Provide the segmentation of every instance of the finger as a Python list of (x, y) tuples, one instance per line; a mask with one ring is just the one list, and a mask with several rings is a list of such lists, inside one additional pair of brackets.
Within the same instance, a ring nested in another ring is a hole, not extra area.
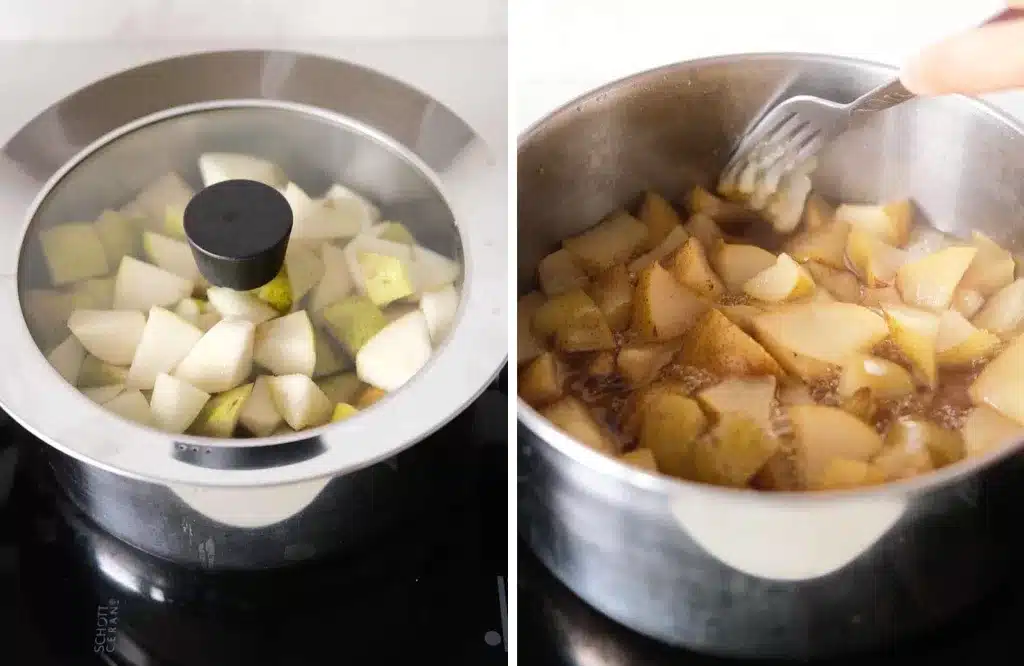
[[(956, 93), (972, 95), (1024, 87), (1024, 19), (980, 27), (948, 38), (926, 48), (905, 66), (899, 77), (907, 88), (920, 95), (936, 95)], [(1024, 0), (1013, 0), (1019, 4)]]

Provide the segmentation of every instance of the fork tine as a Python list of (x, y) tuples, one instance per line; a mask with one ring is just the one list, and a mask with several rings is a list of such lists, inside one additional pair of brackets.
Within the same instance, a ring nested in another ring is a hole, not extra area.
[(782, 107), (777, 107), (764, 116), (751, 131), (747, 133), (733, 151), (727, 163), (726, 170), (736, 166), (766, 137), (774, 133), (796, 115)]

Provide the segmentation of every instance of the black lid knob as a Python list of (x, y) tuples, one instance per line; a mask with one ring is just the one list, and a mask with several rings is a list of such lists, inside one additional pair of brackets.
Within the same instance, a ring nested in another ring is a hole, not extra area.
[(213, 285), (248, 291), (262, 286), (278, 275), (283, 264), (293, 220), (291, 207), (282, 194), (274, 188), (259, 182), (246, 180), (228, 180), (206, 187), (194, 196), (185, 208), (183, 222), (184, 230), (201, 274)]

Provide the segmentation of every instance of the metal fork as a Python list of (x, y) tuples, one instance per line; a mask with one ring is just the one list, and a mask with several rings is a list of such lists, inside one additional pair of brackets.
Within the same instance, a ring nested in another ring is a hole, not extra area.
[[(849, 103), (843, 104), (808, 95), (793, 96), (770, 108), (745, 135), (733, 152), (723, 172), (721, 190), (737, 187), (742, 191), (750, 191), (761, 181), (759, 189), (772, 192), (781, 178), (798, 166), (806, 165), (825, 145), (870, 115), (893, 107), (915, 97), (897, 78), (868, 92)], [(1024, 9), (1009, 8), (984, 22), (982, 26), (1010, 19), (1024, 18)]]

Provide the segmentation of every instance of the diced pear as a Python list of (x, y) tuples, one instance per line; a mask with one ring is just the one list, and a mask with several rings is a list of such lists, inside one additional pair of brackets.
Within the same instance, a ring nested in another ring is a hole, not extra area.
[(783, 377), (785, 373), (776, 360), (756, 341), (717, 310), (711, 309), (706, 312), (684, 336), (681, 349), (677, 357), (677, 361), (690, 366), (705, 369), (721, 377), (733, 376), (738, 377), (768, 375)]
[(760, 272), (746, 282), (742, 287), (742, 291), (751, 297), (764, 302), (776, 303), (795, 300), (811, 295), (815, 289), (815, 284), (809, 273), (788, 255), (784, 253), (779, 255), (774, 265)]
[(249, 292), (238, 291), (223, 287), (210, 287), (207, 291), (207, 297), (211, 307), (219, 313), (224, 320), (237, 320), (250, 322), (255, 325), (261, 324), (277, 317), (278, 312)]
[(631, 326), (646, 341), (662, 341), (677, 337), (691, 328), (708, 307), (698, 296), (678, 283), (666, 269), (656, 263), (649, 266), (640, 274), (633, 299), (633, 309)]
[(392, 256), (361, 251), (358, 255), (357, 262), (365, 292), (370, 299), (379, 306), (383, 306), (413, 294), (415, 290), (407, 266), (402, 260)]
[(634, 288), (627, 270), (623, 265), (617, 265), (597, 277), (589, 290), (594, 302), (603, 314), (608, 325), (613, 331), (621, 331), (628, 327), (632, 313), (633, 306)]
[(191, 250), (187, 243), (152, 232), (146, 230), (143, 234), (143, 249), (148, 260), (154, 265), (189, 281), (193, 283), (201, 282), (202, 277)]
[(688, 233), (690, 237), (697, 238), (702, 245), (705, 251), (709, 253), (716, 248), (719, 242), (723, 239), (724, 235), (722, 231), (714, 220), (706, 215), (697, 213), (691, 216), (684, 226), (684, 230)]
[(545, 302), (544, 296), (537, 291), (533, 291), (519, 298), (517, 305), (517, 347), (516, 360), (520, 365), (529, 361), (536, 357), (545, 350), (533, 331), (533, 317), (536, 312)]
[(639, 220), (647, 226), (647, 236), (644, 249), (650, 250), (660, 244), (673, 230), (682, 226), (682, 221), (669, 202), (655, 192), (647, 191), (645, 195), (638, 214)]
[(134, 201), (136, 207), (149, 218), (153, 220), (160, 220), (164, 218), (169, 207), (183, 211), (195, 193), (190, 186), (176, 173), (170, 172), (157, 179), (145, 187), (136, 197)]
[(163, 217), (163, 221), (158, 230), (168, 237), (182, 239), (186, 238), (184, 227), (184, 206), (167, 205)]
[(863, 305), (880, 311), (881, 307), (888, 305), (903, 305), (903, 301), (897, 289), (891, 285), (885, 287), (869, 288), (864, 288), (863, 292), (863, 296), (860, 302)]
[(911, 260), (915, 260), (949, 247), (955, 243), (956, 239), (932, 227), (925, 225), (916, 225), (911, 230), (908, 242), (904, 249)]
[(729, 378), (699, 393), (698, 399), (702, 405), (720, 419), (730, 413), (739, 414), (749, 419), (767, 434), (773, 432), (772, 411), (777, 381), (774, 376), (752, 378)]
[(120, 310), (131, 310), (148, 311), (152, 306), (170, 307), (192, 294), (194, 283), (170, 272), (148, 263), (140, 261), (129, 256), (124, 256), (121, 260), (115, 280), (114, 308)]
[(162, 373), (170, 373), (182, 362), (203, 336), (202, 332), (195, 326), (166, 309), (154, 306), (150, 311), (139, 343), (132, 360), (126, 383), (129, 387), (144, 390), (152, 389), (157, 376)]
[(850, 303), (860, 303), (862, 299), (861, 286), (856, 276), (848, 271), (836, 269), (817, 262), (812, 261), (805, 264), (804, 268), (808, 271), (816, 284), (827, 291), (839, 301)]
[(461, 268), (459, 263), (437, 252), (421, 246), (412, 246), (412, 263), (410, 267), (410, 271), (415, 287), (416, 296), (420, 296), (427, 291), (433, 291), (457, 282), (461, 274)]
[(776, 263), (776, 256), (761, 248), (753, 245), (735, 244), (720, 242), (717, 247), (710, 252), (711, 265), (730, 293), (742, 293), (744, 285), (753, 277), (772, 266)]
[(836, 364), (823, 361), (794, 352), (781, 344), (772, 336), (755, 328), (751, 334), (779, 364), (785, 371), (806, 382), (814, 382), (818, 380), (828, 379), (837, 373), (839, 368)]
[(573, 255), (563, 248), (545, 256), (538, 265), (538, 278), (542, 292), (550, 298), (575, 288), (585, 287), (589, 281), (587, 275), (576, 264)]
[(46, 289), (29, 289), (24, 292), (23, 299), (23, 309), (30, 331), (40, 342), (40, 346), (47, 348), (60, 341), (67, 333), (66, 323), (70, 314), (75, 308), (72, 295), (58, 290)]
[[(343, 250), (331, 244), (324, 244), (321, 249), (321, 257), (323, 268), (322, 277), (313, 289), (310, 299), (310, 309), (314, 312), (318, 312), (329, 306), (338, 302), (350, 295), (355, 285), (357, 274), (352, 272), (351, 266), (348, 260), (347, 248)], [(359, 265), (353, 263), (357, 270)]]
[(691, 237), (675, 252), (671, 256), (669, 263), (669, 270), (676, 281), (692, 290), (694, 293), (706, 296), (712, 299), (717, 299), (725, 294), (725, 285), (712, 268), (707, 258), (703, 245), (695, 238)]
[(881, 205), (843, 204), (836, 209), (835, 219), (851, 224), (851, 228), (863, 230), (887, 244), (896, 247), (902, 247), (908, 242), (913, 220), (913, 214), (910, 201), (905, 200)]
[(694, 479), (701, 482), (732, 487), (745, 487), (779, 449), (779, 441), (770, 436), (751, 419), (741, 414), (725, 413), (708, 436), (697, 441), (694, 446), (693, 457)]
[(813, 230), (821, 228), (832, 222), (835, 217), (835, 208), (817, 193), (812, 192), (807, 199), (804, 210), (804, 225), (807, 230)]
[(137, 237), (137, 231), (136, 226), (129, 217), (118, 212), (110, 210), (104, 210), (94, 224), (104, 249), (108, 264), (112, 265), (123, 256), (134, 253)]
[(239, 421), (244, 428), (257, 437), (264, 437), (273, 434), (279, 427), (283, 420), (273, 400), (270, 383), (271, 376), (258, 376), (252, 386), (251, 394), (244, 404), (239, 417)]
[(364, 296), (350, 296), (326, 308), (322, 314), (332, 334), (351, 356), (355, 357), (363, 346), (389, 324), (380, 309)]
[(289, 182), (283, 188), (279, 188), (282, 194), (291, 207), (293, 215), (293, 224), (291, 238), (301, 240), (302, 237), (295, 233), (297, 228), (301, 228), (302, 221), (313, 213), (318, 208), (322, 207), (322, 203), (314, 200), (300, 187), (293, 182)]
[(843, 490), (864, 487), (882, 483), (886, 480), (883, 472), (870, 463), (861, 461), (835, 458), (829, 461), (821, 475), (813, 483), (810, 487), (811, 490)]
[(204, 333), (209, 330), (220, 321), (222, 321), (222, 318), (218, 312), (211, 310), (212, 311), (204, 312), (199, 315), (197, 326)]
[(355, 237), (370, 226), (372, 222), (362, 205), (350, 199), (313, 201), (302, 217), (296, 216), (293, 225), (292, 237), (299, 240), (324, 240)]
[(783, 309), (763, 314), (755, 319), (754, 324), (757, 338), (769, 338), (776, 344), (793, 353), (831, 364), (841, 364), (853, 354), (868, 350), (887, 336), (888, 330), (885, 320), (870, 310), (858, 305), (837, 302), (833, 303), (815, 303), (790, 305)]
[(691, 214), (700, 214), (705, 215), (716, 221), (726, 223), (746, 222), (751, 220), (754, 215), (748, 208), (739, 204), (720, 198), (701, 186), (695, 186), (688, 194), (686, 200), (687, 206)]
[(42, 250), (53, 284), (58, 286), (107, 274), (110, 270), (107, 257), (99, 234), (94, 225), (90, 223), (69, 223), (51, 227), (40, 232), (40, 239)]
[(255, 331), (253, 358), (255, 362), (277, 375), (301, 374), (312, 376), (316, 363), (316, 344), (313, 326), (305, 310), (300, 311), (260, 324)]
[(985, 297), (976, 291), (959, 288), (955, 291), (951, 307), (968, 319), (973, 319), (981, 309), (985, 303)]
[(563, 396), (563, 390), (566, 377), (566, 370), (558, 357), (549, 352), (545, 352), (523, 367), (519, 373), (518, 393), (521, 398), (534, 407), (539, 407), (554, 402)]
[(184, 320), (196, 326), (198, 325), (199, 319), (204, 310), (203, 303), (197, 299), (191, 298), (185, 298), (175, 306), (174, 313)]
[(973, 318), (974, 325), (1003, 337), (1009, 337), (1024, 325), (1024, 277), (1021, 277), (992, 295), (980, 310)]
[(102, 405), (120, 395), (125, 389), (124, 385), (120, 384), (112, 384), (114, 385), (100, 386), (83, 389), (82, 392), (88, 399), (97, 404)]
[(977, 253), (977, 248), (957, 246), (944, 249), (902, 266), (897, 273), (896, 284), (905, 302), (911, 306), (938, 312), (949, 309), (954, 292)]
[(386, 240), (407, 245), (416, 245), (417, 242), (415, 237), (408, 228), (399, 222), (389, 221), (385, 221), (373, 226), (380, 228), (376, 232), (377, 237)]
[(317, 385), (325, 394), (333, 404), (342, 403), (352, 403), (366, 387), (355, 373), (349, 372), (322, 379), (316, 381)]
[(125, 391), (103, 404), (105, 408), (127, 420), (144, 425), (150, 426), (154, 425), (154, 421), (150, 406), (144, 395), (137, 389)]
[(935, 388), (937, 383), (936, 345), (939, 328), (939, 318), (930, 312), (902, 306), (883, 306), (883, 310), (893, 342), (904, 354), (910, 362), (917, 380), (931, 388)]
[(124, 384), (128, 374), (128, 368), (112, 365), (104, 362), (92, 355), (87, 355), (82, 363), (75, 385), (80, 388), (86, 388), (119, 384)]
[(268, 378), (271, 396), (278, 411), (291, 428), (297, 431), (306, 428), (319, 426), (329, 421), (333, 405), (308, 375), (295, 374)]
[(356, 371), (362, 381), (387, 391), (396, 391), (420, 371), (430, 358), (432, 351), (427, 324), (422, 312), (416, 310), (387, 325), (361, 347), (356, 355)]
[(299, 242), (289, 243), (285, 257), (284, 270), (287, 274), (291, 288), (291, 296), (293, 305), (298, 303), (302, 298), (314, 288), (324, 275), (324, 264), (319, 254), (313, 246)]
[(848, 398), (853, 396), (862, 389), (868, 389), (873, 397), (883, 400), (893, 400), (915, 392), (915, 384), (909, 372), (901, 366), (885, 359), (867, 355), (859, 354), (852, 357), (844, 364), (837, 391), (841, 397)]
[(642, 469), (653, 472), (657, 472), (658, 470), (656, 459), (649, 449), (639, 448), (621, 455), (619, 459), (626, 464)]
[(594, 354), (591, 359), (586, 365), (585, 372), (589, 377), (607, 377), (615, 373), (616, 369), (616, 354), (611, 350), (606, 350)]
[(254, 387), (254, 383), (248, 383), (214, 396), (207, 402), (191, 425), (191, 432), (200, 436), (227, 438), (231, 437), (234, 433), (245, 405), (252, 393)]
[(784, 383), (779, 387), (778, 394), (778, 398), (780, 405), (786, 406), (793, 405), (816, 404), (808, 386), (802, 382), (790, 380)]
[(868, 287), (883, 287), (893, 284), (900, 270), (906, 263), (908, 258), (905, 252), (860, 229), (854, 229), (849, 233), (846, 251), (846, 258), (851, 268)]
[(279, 167), (270, 161), (249, 155), (234, 153), (203, 153), (198, 159), (198, 167), (205, 187), (228, 180), (247, 180), (259, 182), (272, 187), (279, 187), (286, 179), (284, 173)]
[(960, 282), (960, 288), (973, 290), (985, 297), (995, 293), (1014, 281), (1015, 265), (1013, 255), (981, 232), (972, 231), (972, 242), (978, 251), (969, 267)]
[(242, 320), (223, 320), (215, 325), (200, 338), (173, 372), (175, 376), (202, 390), (212, 394), (228, 391), (241, 385), (249, 375), (252, 365), (255, 326), (250, 322)]
[(870, 462), (883, 448), (883, 440), (873, 428), (840, 408), (815, 405), (795, 405), (787, 408), (793, 430), (796, 458), (803, 477), (809, 485), (813, 485), (820, 480), (830, 461), (836, 458), (864, 462)]
[(347, 187), (340, 184), (333, 184), (324, 195), (324, 199), (333, 203), (339, 200), (353, 200), (359, 203), (364, 210), (366, 216), (371, 222), (376, 222), (380, 217), (380, 210), (369, 199)]
[(315, 345), (316, 361), (313, 372), (313, 377), (316, 378), (329, 376), (345, 370), (348, 365), (347, 360), (339, 353), (335, 351), (328, 339), (327, 335), (318, 330), (315, 330)]
[(111, 309), (113, 305), (115, 284), (113, 278), (95, 278), (75, 283), (70, 294), (74, 309), (91, 309), (100, 310)]
[(419, 307), (423, 313), (427, 323), (432, 343), (436, 347), (443, 341), (451, 329), (458, 309), (459, 301), (459, 295), (454, 286), (449, 285), (439, 290), (426, 292), (421, 296)]
[(1024, 334), (1021, 334), (987, 365), (968, 390), (970, 396), (976, 405), (987, 405), (1024, 426), (1024, 362)]
[(849, 223), (837, 220), (813, 230), (809, 229), (795, 236), (787, 243), (786, 248), (787, 253), (799, 262), (816, 261), (836, 269), (846, 269), (846, 261), (847, 241), (851, 228)]
[(684, 396), (666, 392), (654, 393), (641, 405), (639, 446), (651, 451), (657, 462), (658, 468), (665, 473), (682, 478), (692, 477), (692, 457), (693, 443), (707, 428), (707, 418), (696, 401)]
[(628, 273), (638, 273), (651, 264), (660, 261), (674, 252), (686, 242), (690, 237), (689, 233), (682, 227), (676, 227), (655, 247), (632, 260), (626, 267)]
[(338, 422), (346, 420), (357, 414), (359, 410), (350, 404), (344, 403), (340, 403), (335, 405), (331, 415), (330, 422)]
[(961, 430), (964, 442), (966, 457), (973, 457), (981, 456), (1024, 438), (1024, 425), (1008, 418), (999, 412), (985, 405), (981, 405), (971, 410)]
[(573, 396), (566, 397), (544, 408), (540, 413), (556, 427), (570, 437), (575, 439), (582, 444), (600, 452), (608, 454), (614, 454), (617, 448), (609, 433), (598, 422), (583, 403)]
[(73, 385), (77, 383), (78, 377), (86, 355), (86, 350), (74, 335), (71, 335), (47, 355), (47, 360), (62, 377), (69, 383)]
[(745, 332), (752, 335), (754, 330), (753, 325), (754, 319), (765, 311), (761, 308), (750, 304), (728, 305), (717, 304), (715, 307), (717, 309), (731, 321), (738, 326)]
[(603, 314), (591, 298), (579, 288), (562, 294), (540, 305), (534, 313), (532, 330), (544, 339), (554, 336), (556, 346), (564, 351), (597, 351), (614, 348), (615, 344), (613, 335)]
[(563, 241), (563, 247), (575, 257), (579, 265), (589, 274), (597, 275), (617, 264), (626, 263), (644, 248), (648, 240), (648, 226), (627, 213), (620, 211), (579, 235), (574, 236)]
[(1001, 342), (999, 337), (983, 329), (978, 329), (956, 310), (950, 310), (943, 313), (940, 318), (938, 335), (936, 341), (937, 360), (940, 366), (966, 365), (980, 359), (986, 358), (995, 352)]
[(161, 372), (155, 377), (150, 405), (155, 425), (162, 430), (172, 433), (183, 433), (191, 426), (210, 398), (209, 394), (196, 388), (181, 380)]
[(681, 340), (676, 339), (660, 343), (628, 343), (620, 349), (616, 358), (616, 367), (623, 378), (633, 386), (643, 386), (653, 381), (660, 370), (670, 362), (680, 348)]
[(68, 327), (88, 351), (101, 360), (111, 364), (125, 366), (130, 364), (141, 339), (146, 320), (145, 316), (140, 312), (128, 310), (74, 310), (68, 319)]

